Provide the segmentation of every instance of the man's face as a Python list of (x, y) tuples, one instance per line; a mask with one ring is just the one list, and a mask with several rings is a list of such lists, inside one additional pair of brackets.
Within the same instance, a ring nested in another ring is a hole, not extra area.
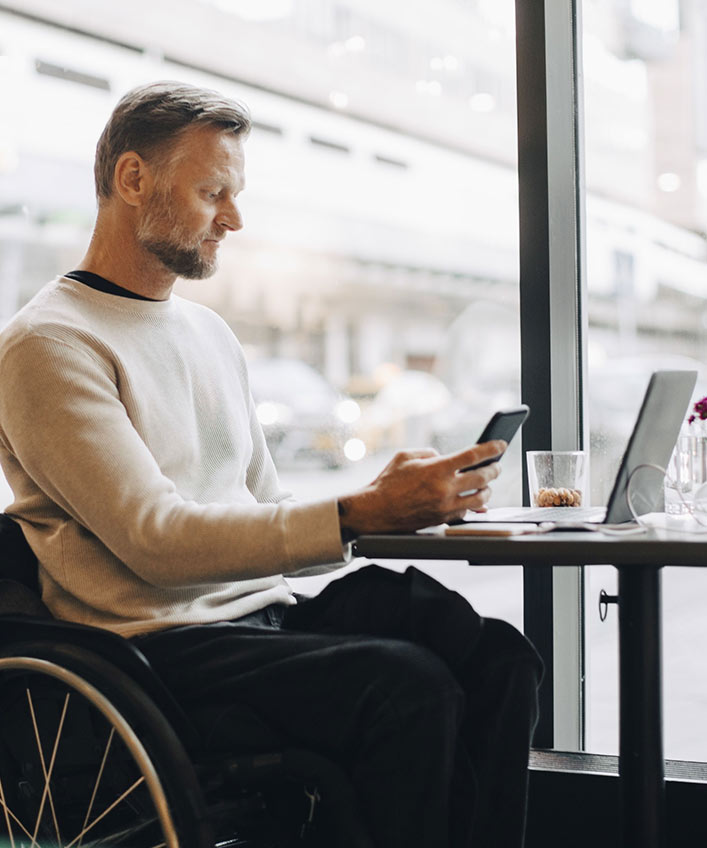
[(161, 166), (151, 193), (143, 207), (136, 235), (140, 244), (176, 275), (191, 279), (202, 279), (212, 275), (217, 267), (217, 254), (220, 241), (228, 232), (242, 229), (242, 220), (236, 200), (245, 185), (243, 141), (231, 133), (212, 127), (189, 129), (180, 139), (168, 163)]

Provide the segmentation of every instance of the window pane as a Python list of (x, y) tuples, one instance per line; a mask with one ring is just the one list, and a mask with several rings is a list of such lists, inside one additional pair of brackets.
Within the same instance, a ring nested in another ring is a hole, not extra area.
[[(705, 154), (707, 140), (704, 103), (707, 9), (699, 3), (587, 0), (583, 3), (587, 203), (587, 269), (589, 304), (589, 407), (593, 503), (604, 505), (651, 371), (661, 368), (687, 368), (699, 371), (696, 399), (707, 394), (704, 360), (707, 349), (707, 307), (704, 282), (707, 268)], [(707, 646), (707, 632), (702, 601), (707, 585), (706, 571), (668, 568), (663, 573), (666, 754), (670, 758), (707, 759), (707, 742), (702, 731), (707, 683), (700, 661)], [(614, 595), (617, 581), (613, 568), (590, 568), (586, 615), (588, 656), (588, 749), (600, 752), (618, 752), (616, 607), (611, 608), (606, 622), (599, 621), (597, 600), (601, 588)]]
[[(431, 0), (427, 3), (308, 0), (172, 0), (173, 28), (145, 13), (144, 2), (123, 1), (119, 17), (100, 4), (80, 21), (81, 2), (66, 0), (53, 13), (74, 31), (0, 11), (0, 65), (9, 117), (0, 127), (2, 317), (4, 321), (48, 279), (73, 267), (83, 253), (94, 215), (91, 168), (96, 139), (116, 99), (132, 85), (152, 79), (176, 78), (216, 88), (248, 102), (256, 124), (246, 147), (248, 189), (241, 200), (246, 229), (223, 243), (220, 269), (210, 281), (178, 283), (179, 293), (215, 308), (234, 329), (249, 356), (260, 417), (285, 486), (303, 500), (348, 491), (371, 481), (398, 448), (431, 446), (445, 453), (471, 444), (494, 409), (515, 404), (519, 399), (518, 254), (515, 83), (513, 0)], [(472, 597), (480, 608), (521, 622), (521, 570), (479, 570), (427, 565)], [(504, 472), (495, 487), (494, 505), (520, 504), (520, 442), (504, 458)], [(132, 41), (131, 19), (141, 21), (140, 42)], [(76, 33), (77, 28), (102, 33), (103, 40)], [(198, 39), (188, 23), (198, 20)], [(17, 7), (33, 12), (32, 0)]]

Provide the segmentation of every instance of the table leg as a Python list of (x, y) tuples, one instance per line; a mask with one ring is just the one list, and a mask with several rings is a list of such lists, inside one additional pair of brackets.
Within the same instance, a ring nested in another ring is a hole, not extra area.
[(618, 568), (619, 602), (620, 716), (620, 752), (619, 762), (622, 826), (622, 848), (665, 848), (665, 793), (662, 724), (661, 625), (661, 570), (657, 567), (623, 565)]

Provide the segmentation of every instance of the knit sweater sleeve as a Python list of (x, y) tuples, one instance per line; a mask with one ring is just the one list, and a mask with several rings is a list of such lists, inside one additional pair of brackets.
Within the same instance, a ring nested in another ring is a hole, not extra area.
[[(21, 466), (25, 501), (59, 513), (55, 518), (77, 522), (139, 577), (153, 586), (175, 587), (270, 576), (343, 560), (335, 500), (301, 504), (272, 495), (273, 503), (197, 503), (181, 496), (173, 482), (164, 474), (133, 425), (120, 398), (117, 376), (101, 353), (71, 339), (34, 335), (24, 336), (5, 351), (0, 368), (0, 438), (12, 464)], [(259, 471), (252, 470), (261, 492), (277, 492), (269, 455)]]

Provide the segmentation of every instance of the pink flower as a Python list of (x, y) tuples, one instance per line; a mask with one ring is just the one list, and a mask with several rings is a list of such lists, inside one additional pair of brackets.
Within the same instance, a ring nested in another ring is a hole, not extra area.
[(688, 419), (688, 423), (691, 424), (699, 418), (701, 420), (707, 420), (707, 397), (704, 397), (695, 403), (693, 409), (693, 414), (690, 415)]

